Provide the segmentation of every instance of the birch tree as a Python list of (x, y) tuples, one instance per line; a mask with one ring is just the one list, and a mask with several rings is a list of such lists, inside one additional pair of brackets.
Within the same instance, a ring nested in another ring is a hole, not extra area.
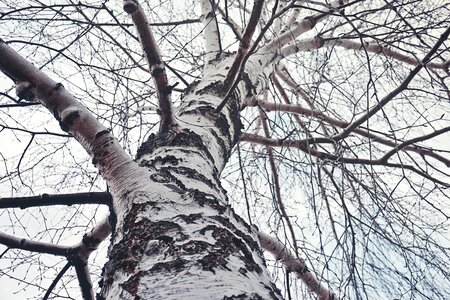
[(33, 1), (0, 1), (0, 157), (0, 254), (2, 293), (40, 299), (369, 299), (449, 299), (450, 132), (449, 52), (450, 8), (446, 1), (304, 1), (298, 0), (210, 1)]

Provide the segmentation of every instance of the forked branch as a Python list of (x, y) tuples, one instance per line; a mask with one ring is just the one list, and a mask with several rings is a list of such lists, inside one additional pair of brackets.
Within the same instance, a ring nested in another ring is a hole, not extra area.
[[(366, 138), (370, 138), (372, 142), (379, 143), (394, 148), (381, 158), (381, 161), (387, 161), (394, 154), (400, 151), (407, 151), (416, 153), (422, 156), (429, 156), (443, 163), (447, 166), (450, 166), (450, 159), (447, 158), (439, 154), (432, 148), (415, 145), (415, 143), (427, 140), (450, 131), (450, 127), (446, 127), (435, 131), (429, 134), (417, 137), (407, 141), (401, 141), (389, 139), (374, 133), (368, 128), (357, 127), (352, 132)], [(260, 107), (268, 111), (275, 111), (292, 113), (302, 115), (308, 118), (314, 118), (321, 123), (342, 128), (346, 128), (350, 123), (331, 117), (316, 109), (311, 109), (298, 105), (278, 103), (268, 102), (254, 97), (245, 103), (250, 107)], [(321, 138), (323, 137), (312, 137), (308, 139), (310, 144), (316, 144), (322, 142), (330, 144), (331, 143), (337, 143), (339, 140), (332, 137)]]
[[(94, 300), (95, 298), (90, 277), (88, 265), (88, 259), (91, 253), (97, 249), (101, 242), (103, 242), (109, 235), (112, 229), (108, 219), (106, 218), (100, 222), (88, 233), (84, 235), (82, 241), (73, 246), (62, 246), (54, 244), (35, 241), (20, 238), (0, 232), (0, 243), (12, 249), (20, 249), (34, 252), (43, 253), (66, 257), (69, 262), (57, 277), (59, 280), (65, 271), (71, 264), (75, 267), (83, 298), (86, 300)], [(45, 297), (48, 297), (51, 291), (56, 284), (56, 279), (47, 292)]]

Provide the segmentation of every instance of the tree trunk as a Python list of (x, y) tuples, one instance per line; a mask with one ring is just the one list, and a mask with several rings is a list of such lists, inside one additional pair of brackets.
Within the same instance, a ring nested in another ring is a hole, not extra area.
[(167, 131), (151, 136), (139, 149), (137, 157), (140, 168), (127, 174), (121, 173), (111, 175), (109, 182), (114, 201), (114, 207), (117, 220), (110, 250), (110, 259), (105, 267), (100, 298), (107, 299), (280, 299), (281, 295), (269, 278), (257, 239), (257, 229), (249, 225), (232, 210), (228, 203), (226, 193), (220, 183), (220, 174), (240, 134), (239, 99), (248, 95), (254, 89), (248, 79), (245, 87), (234, 93), (220, 113), (213, 113), (228, 91), (221, 84), (233, 59), (230, 57), (211, 62), (205, 72), (203, 80), (193, 84), (186, 90), (182, 105), (175, 115), (181, 129), (177, 132)]

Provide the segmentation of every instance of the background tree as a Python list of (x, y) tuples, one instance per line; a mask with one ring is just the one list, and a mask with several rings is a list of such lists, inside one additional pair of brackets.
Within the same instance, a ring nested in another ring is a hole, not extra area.
[[(272, 298), (303, 299), (310, 297), (352, 299), (450, 299), (449, 184), (449, 59), (450, 7), (446, 1), (184, 1), (142, 1), (142, 7), (133, 1), (27, 1), (20, 3), (0, 1), (0, 68), (2, 72), (0, 97), (0, 195), (0, 244), (2, 293), (17, 292), (20, 298), (80, 298), (77, 280), (84, 298), (93, 299), (95, 291), (108, 299), (138, 295), (143, 299), (164, 298)], [(270, 277), (260, 258), (260, 246), (276, 256), (267, 255)], [(108, 237), (112, 224), (113, 232), (108, 250), (99, 244)], [(111, 260), (101, 274), (107, 250)]]

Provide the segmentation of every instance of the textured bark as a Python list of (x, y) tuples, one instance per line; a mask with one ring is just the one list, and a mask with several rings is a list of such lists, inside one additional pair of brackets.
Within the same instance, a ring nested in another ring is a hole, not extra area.
[[(175, 114), (181, 128), (181, 132), (153, 135), (139, 149), (137, 158), (143, 172), (134, 178), (135, 184), (132, 188), (112, 179), (110, 186), (114, 199), (117, 222), (110, 253), (110, 260), (105, 267), (101, 298), (106, 299), (280, 299), (281, 295), (271, 281), (266, 269), (257, 239), (257, 229), (246, 224), (228, 205), (227, 196), (220, 183), (220, 174), (240, 133), (238, 91), (219, 114), (212, 112), (222, 99), (226, 91), (222, 84), (232, 60), (232, 56), (214, 62), (214, 66), (205, 70), (204, 80), (191, 85), (186, 91), (182, 105)], [(121, 179), (128, 174), (120, 174)]]

